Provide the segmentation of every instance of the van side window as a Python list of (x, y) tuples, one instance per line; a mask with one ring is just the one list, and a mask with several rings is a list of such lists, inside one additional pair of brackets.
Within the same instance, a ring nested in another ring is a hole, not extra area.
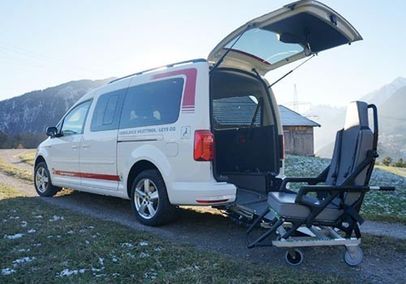
[(87, 101), (78, 105), (69, 112), (65, 117), (63, 121), (62, 128), (62, 133), (64, 136), (78, 134), (82, 134), (88, 111), (91, 104), (91, 101)]
[(125, 89), (124, 89), (101, 95), (98, 99), (94, 110), (91, 125), (91, 131), (113, 130), (118, 128), (119, 119), (120, 103), (125, 92)]
[(124, 103), (120, 123), (120, 129), (146, 126), (166, 124), (174, 123), (178, 120), (182, 95), (184, 80), (181, 78), (174, 78), (136, 86), (129, 88)]

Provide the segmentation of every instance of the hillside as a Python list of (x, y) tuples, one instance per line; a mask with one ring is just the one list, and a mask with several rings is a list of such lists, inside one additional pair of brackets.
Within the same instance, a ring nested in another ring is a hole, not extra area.
[[(406, 158), (406, 112), (404, 111), (406, 108), (406, 78), (399, 77), (390, 83), (360, 98), (360, 100), (378, 105), (379, 123), (380, 127), (379, 150), (381, 157), (390, 156), (396, 158), (401, 157)], [(321, 128), (315, 130), (315, 135), (316, 155), (323, 157), (331, 157), (336, 131), (343, 127), (345, 116), (345, 108), (334, 108), (330, 106), (322, 106), (318, 105), (311, 108), (305, 115), (310, 115), (317, 118), (313, 119), (321, 124)]]
[(47, 126), (55, 125), (61, 117), (71, 105), (87, 92), (92, 89), (102, 85), (112, 79), (96, 80), (98, 81), (86, 80), (74, 81), (42, 90), (30, 92), (23, 95), (6, 100), (0, 102), (0, 131), (9, 135), (32, 133), (42, 133)]
[(399, 90), (400, 89), (406, 86), (406, 78), (400, 77), (399, 77), (390, 83), (385, 85), (377, 90), (371, 92), (367, 94), (360, 98), (360, 100), (364, 100), (377, 105), (380, 105), (384, 103), (393, 96), (393, 94)]
[(15, 148), (19, 147), (30, 148), (34, 148), (46, 137), (45, 132), (45, 127), (55, 125), (70, 106), (81, 97), (90, 90), (99, 87), (112, 79), (105, 79), (96, 81), (88, 80), (73, 81), (43, 90), (33, 91), (17, 97), (2, 101), (0, 101), (0, 148)]
[(403, 87), (395, 92), (391, 97), (380, 106), (380, 117), (381, 121), (380, 123), (381, 129), (380, 144), (383, 146), (382, 149), (381, 157), (388, 156), (392, 157), (396, 160), (400, 156), (405, 158), (406, 156), (406, 87)]

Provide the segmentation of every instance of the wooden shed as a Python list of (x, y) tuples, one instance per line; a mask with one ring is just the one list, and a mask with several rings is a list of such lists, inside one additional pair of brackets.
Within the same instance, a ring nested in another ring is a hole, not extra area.
[(314, 156), (314, 127), (320, 127), (320, 124), (317, 123), (284, 106), (279, 104), (279, 108), (284, 135), (285, 153), (288, 154), (300, 155), (309, 156)]
[[(279, 105), (279, 110), (284, 133), (285, 151), (288, 154), (311, 156), (314, 156), (314, 142), (313, 127), (320, 127), (319, 124), (282, 105)], [(216, 119), (223, 125), (250, 125), (257, 106), (249, 97), (233, 97), (226, 100), (219, 100), (215, 102), (215, 106), (213, 109)]]

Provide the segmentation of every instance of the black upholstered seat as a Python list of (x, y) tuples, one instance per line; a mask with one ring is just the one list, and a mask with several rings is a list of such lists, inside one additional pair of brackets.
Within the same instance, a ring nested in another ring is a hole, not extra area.
[[(368, 119), (368, 106), (366, 103), (357, 101), (350, 104), (347, 111), (345, 127), (337, 133), (333, 156), (324, 184), (331, 187), (360, 186), (368, 185), (370, 174), (373, 166), (373, 162), (359, 171), (359, 167), (374, 150), (374, 134), (369, 126)], [(268, 204), (278, 215), (290, 219), (306, 219), (314, 208), (321, 204), (323, 200), (322, 194), (317, 198), (306, 195), (301, 196), (299, 201), (298, 194), (286, 191), (278, 192), (270, 192), (268, 196)], [(320, 221), (333, 222), (339, 218), (343, 213), (345, 208), (353, 206), (360, 198), (362, 192), (343, 192), (340, 196), (331, 201), (324, 209), (315, 216), (314, 221)], [(358, 212), (360, 208), (351, 208)], [(316, 186), (321, 190), (324, 186)]]

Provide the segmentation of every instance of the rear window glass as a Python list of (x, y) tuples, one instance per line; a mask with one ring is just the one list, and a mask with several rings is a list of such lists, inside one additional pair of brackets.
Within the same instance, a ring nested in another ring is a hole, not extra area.
[(95, 107), (91, 125), (91, 131), (113, 130), (118, 128), (119, 119), (119, 115), (120, 101), (125, 92), (125, 88), (121, 90), (115, 91), (110, 93), (104, 94), (100, 96)]
[(120, 129), (155, 125), (168, 124), (176, 122), (178, 118), (179, 114), (184, 82), (183, 78), (174, 78), (136, 86), (129, 88), (124, 103), (120, 123)]
[(303, 52), (304, 48), (300, 44), (294, 43), (286, 43), (279, 40), (279, 36), (277, 33), (263, 29), (255, 28), (245, 32), (240, 39), (236, 42), (237, 39), (232, 40), (230, 43), (225, 46), (225, 48), (232, 48), (232, 50), (238, 51), (252, 56), (261, 59), (265, 63), (270, 64), (274, 64), (297, 54)]
[(262, 108), (260, 103), (258, 106), (258, 100), (253, 96), (240, 96), (238, 97), (231, 97), (215, 99), (213, 101), (213, 116), (216, 129), (223, 128), (237, 127), (244, 126), (261, 126)]

